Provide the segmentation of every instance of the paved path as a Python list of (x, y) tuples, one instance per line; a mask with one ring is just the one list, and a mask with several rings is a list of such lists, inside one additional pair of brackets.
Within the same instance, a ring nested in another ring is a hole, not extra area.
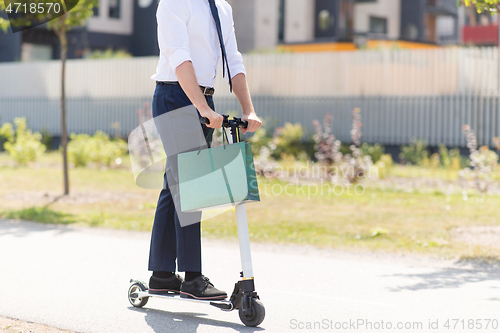
[[(0, 315), (81, 332), (259, 332), (335, 331), (340, 332), (365, 332), (371, 323), (374, 332), (500, 332), (500, 267), (493, 266), (390, 255), (353, 254), (296, 246), (280, 246), (253, 244), (253, 256), (257, 290), (266, 307), (266, 319), (260, 328), (248, 328), (241, 325), (236, 311), (226, 313), (206, 305), (155, 299), (151, 299), (144, 309), (137, 309), (130, 306), (126, 297), (130, 278), (148, 280), (147, 264), (149, 241), (149, 234), (145, 233), (45, 225), (33, 223), (0, 220)], [(217, 286), (230, 292), (240, 269), (237, 243), (204, 240), (204, 261), (205, 273)], [(437, 321), (438, 329), (429, 330), (429, 322)], [(468, 329), (471, 319), (482, 319), (474, 324), (475, 329)], [(398, 329), (397, 325), (412, 326), (417, 329)], [(450, 330), (444, 326), (449, 318)], [(489, 328), (485, 328), (489, 318)]]

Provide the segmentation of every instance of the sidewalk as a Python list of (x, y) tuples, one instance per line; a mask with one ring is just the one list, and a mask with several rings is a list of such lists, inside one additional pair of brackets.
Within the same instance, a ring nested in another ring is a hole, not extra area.
[(30, 332), (39, 333), (77, 333), (73, 331), (62, 330), (41, 324), (27, 322), (8, 318), (0, 317), (0, 332), (5, 333), (26, 333)]
[[(484, 329), (445, 329), (446, 320), (457, 319), (465, 321), (480, 319), (500, 320), (500, 268), (496, 265), (433, 259), (424, 257), (345, 252), (290, 245), (252, 244), (256, 288), (266, 308), (266, 318), (260, 328), (249, 328), (242, 325), (236, 312), (227, 313), (206, 305), (151, 298), (144, 309), (132, 308), (126, 299), (130, 278), (148, 280), (147, 262), (149, 247), (149, 234), (145, 233), (48, 225), (0, 220), (0, 285), (4, 286), (0, 306), (0, 316), (48, 325), (78, 332), (122, 333), (127, 332), (154, 333), (171, 332), (255, 332), (263, 330), (274, 333), (304, 331), (299, 328), (317, 324), (330, 324), (328, 331), (347, 332), (361, 332), (370, 331), (361, 326), (353, 327), (353, 323), (410, 323), (417, 323), (423, 327), (394, 330), (400, 332), (427, 332), (426, 325), (437, 320), (440, 328), (434, 332), (489, 332)], [(230, 292), (238, 278), (240, 263), (238, 243), (204, 240), (203, 264), (205, 273), (217, 287)], [(346, 324), (349, 328), (335, 329), (336, 324)]]

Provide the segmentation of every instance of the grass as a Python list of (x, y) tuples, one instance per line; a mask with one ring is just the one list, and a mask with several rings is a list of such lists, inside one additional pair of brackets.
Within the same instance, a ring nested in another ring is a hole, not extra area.
[[(465, 201), (461, 194), (446, 195), (438, 191), (430, 193), (413, 192), (409, 193), (388, 189), (366, 188), (363, 194), (357, 195), (351, 192), (335, 193), (329, 185), (315, 186), (290, 185), (281, 181), (261, 178), (260, 182), (261, 202), (247, 205), (250, 236), (253, 241), (304, 244), (350, 250), (420, 253), (444, 256), (460, 256), (465, 258), (498, 256), (498, 248), (458, 243), (451, 236), (451, 231), (458, 227), (481, 225), (500, 225), (500, 216), (498, 212), (500, 197), (469, 194)], [(51, 152), (37, 167), (0, 167), (0, 180), (3, 185), (0, 189), (0, 216), (7, 218), (30, 220), (46, 223), (75, 224), (97, 227), (150, 231), (159, 191), (142, 189), (137, 187), (127, 164), (118, 169), (87, 169), (79, 168), (70, 170), (71, 187), (73, 202), (62, 199), (49, 201), (40, 199), (47, 192), (58, 194), (62, 191), (62, 171), (58, 165), (59, 155)], [(237, 239), (237, 232), (233, 210), (203, 222), (204, 237)], [(433, 176), (421, 168), (397, 166), (391, 172), (399, 176), (416, 177), (454, 177), (443, 170), (438, 170)], [(8, 159), (0, 154), (0, 165)], [(106, 200), (105, 192), (117, 200)], [(278, 194), (279, 189), (286, 189), (289, 195), (284, 193)], [(98, 200), (78, 200), (79, 197)]]
[(52, 210), (47, 207), (30, 207), (14, 210), (7, 210), (2, 213), (2, 216), (9, 219), (13, 219), (33, 221), (50, 224), (68, 224), (75, 223), (75, 216), (71, 214), (63, 213)]

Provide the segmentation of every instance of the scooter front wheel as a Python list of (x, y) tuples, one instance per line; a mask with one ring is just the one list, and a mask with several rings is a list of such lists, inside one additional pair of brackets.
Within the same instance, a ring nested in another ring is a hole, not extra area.
[(137, 294), (140, 291), (147, 291), (148, 289), (143, 283), (139, 282), (134, 282), (130, 287), (128, 293), (128, 299), (131, 304), (135, 307), (141, 308), (145, 305), (147, 304), (149, 297), (147, 297), (139, 298)]
[(247, 326), (252, 327), (256, 327), (262, 323), (265, 317), (265, 309), (263, 303), (258, 299), (253, 298), (255, 299), (252, 299), (252, 315), (248, 317), (247, 317), (243, 315), (242, 307), (239, 308), (239, 316), (241, 321)]

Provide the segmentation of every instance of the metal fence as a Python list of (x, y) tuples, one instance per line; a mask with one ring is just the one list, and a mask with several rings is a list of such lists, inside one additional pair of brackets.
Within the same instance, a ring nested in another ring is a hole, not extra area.
[[(479, 143), (491, 145), (493, 137), (500, 135), (499, 51), (495, 48), (446, 48), (429, 50), (392, 50), (322, 53), (253, 54), (244, 56), (250, 88), (257, 113), (277, 127), (287, 122), (300, 122), (311, 133), (313, 119), (322, 119), (326, 113), (334, 114), (334, 134), (343, 141), (349, 141), (353, 107), (361, 108), (363, 119), (363, 141), (388, 145), (409, 144), (413, 138), (424, 139), (431, 145), (465, 146), (461, 129), (464, 124), (470, 124), (477, 133)], [(69, 132), (93, 134), (98, 129), (113, 134), (118, 130), (111, 124), (119, 123), (119, 135), (125, 136), (138, 125), (136, 110), (152, 100), (154, 82), (149, 77), (155, 72), (158, 57), (94, 60), (69, 60), (67, 67), (67, 104)], [(44, 62), (0, 64), (0, 122), (11, 122), (16, 117), (27, 116), (30, 128), (38, 131), (45, 129), (54, 135), (59, 135), (60, 123), (60, 63), (56, 61)], [(225, 80), (219, 77), (216, 83), (216, 106), (219, 113), (240, 110), (236, 97), (230, 94)]]

